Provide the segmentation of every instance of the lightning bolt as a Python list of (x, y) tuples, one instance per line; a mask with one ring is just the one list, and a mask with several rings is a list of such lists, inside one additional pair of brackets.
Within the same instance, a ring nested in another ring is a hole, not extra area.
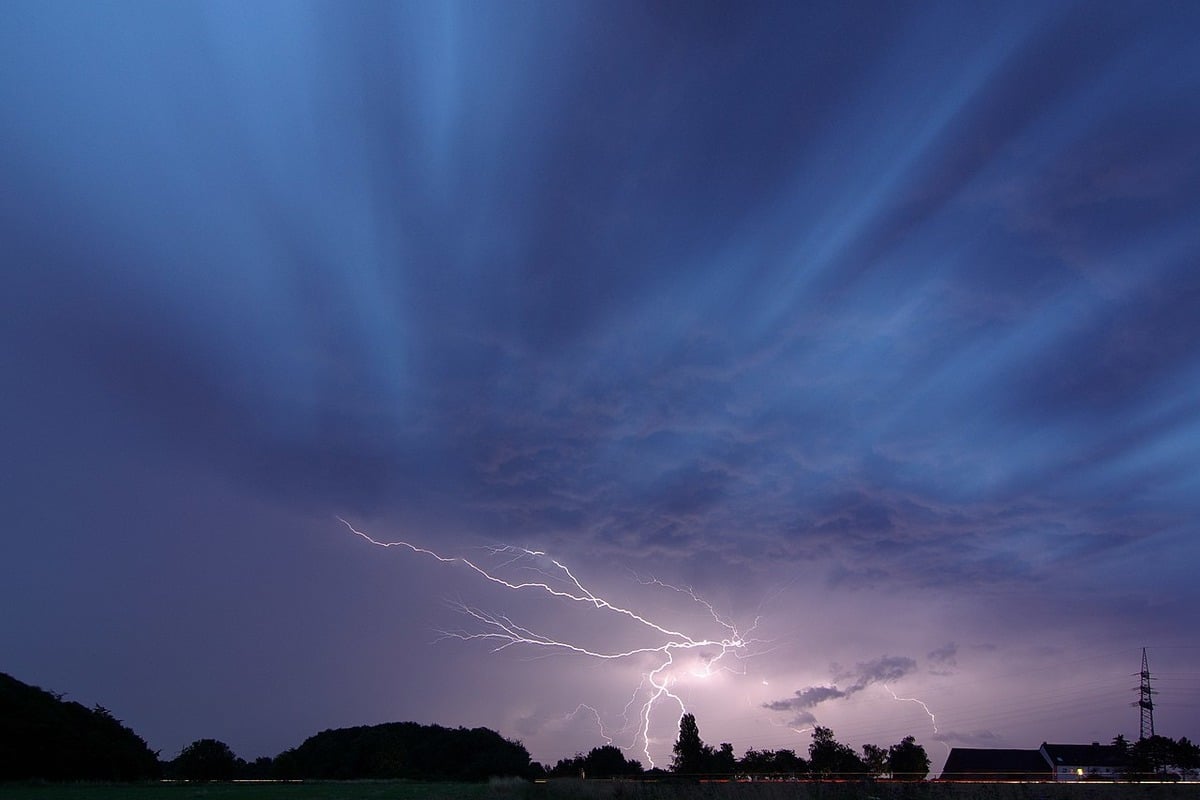
[(580, 713), (585, 711), (590, 713), (594, 718), (601, 736), (607, 745), (612, 745), (614, 740), (607, 732), (599, 711), (595, 707), (581, 702), (573, 711), (565, 715), (564, 719), (572, 719), (578, 717)]
[[(914, 697), (899, 697), (891, 688), (888, 684), (884, 683), (883, 685), (893, 699), (899, 702), (912, 702), (917, 704), (922, 708), (929, 718), (931, 722), (933, 732), (936, 736), (939, 732), (935, 715), (924, 701)], [(950, 744), (943, 738), (938, 739), (946, 747), (948, 754), (951, 749)]]
[(934, 734), (938, 733), (936, 717), (925, 702), (915, 697), (899, 697), (891, 688), (888, 684), (884, 683), (883, 685), (893, 699), (899, 702), (910, 702), (915, 703), (921, 707), (930, 719)]
[[(489, 569), (461, 556), (446, 556), (404, 541), (379, 541), (340, 517), (336, 518), (353, 533), (374, 546), (385, 548), (399, 547), (448, 565), (461, 565), (488, 582), (510, 590), (541, 593), (560, 601), (580, 604), (624, 619), (656, 638), (656, 643), (623, 649), (598, 649), (531, 629), (507, 616), (463, 603), (456, 604), (457, 609), (476, 624), (473, 629), (441, 631), (442, 638), (486, 642), (494, 652), (521, 646), (608, 661), (655, 655), (660, 657), (655, 667), (644, 674), (625, 709), (626, 727), (631, 726), (628, 718), (643, 693), (646, 698), (636, 710), (637, 723), (629, 750), (641, 741), (641, 751), (651, 768), (656, 765), (650, 752), (650, 730), (655, 709), (661, 702), (677, 704), (681, 716), (687, 711), (683, 699), (674, 691), (676, 655), (683, 652), (698, 651), (704, 668), (691, 674), (704, 678), (717, 671), (740, 672), (724, 662), (727, 656), (737, 661), (757, 654), (752, 649), (758, 640), (751, 638), (760, 621), (758, 617), (744, 634), (690, 588), (671, 585), (651, 577), (638, 583), (684, 594), (704, 608), (721, 632), (711, 638), (687, 633), (661, 623), (640, 612), (611, 602), (585, 586), (567, 565), (541, 551), (509, 546), (485, 548), (493, 558), (502, 559), (498, 567)], [(499, 576), (498, 569), (525, 569), (534, 574), (527, 580), (512, 580)], [(600, 722), (600, 714), (582, 703), (572, 714), (590, 708)], [(611, 741), (601, 722), (601, 735)]]

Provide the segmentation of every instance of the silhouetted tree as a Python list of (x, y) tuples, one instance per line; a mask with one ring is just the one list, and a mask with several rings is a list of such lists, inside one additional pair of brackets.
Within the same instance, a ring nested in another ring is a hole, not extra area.
[(809, 748), (809, 766), (810, 772), (821, 777), (843, 776), (866, 773), (866, 766), (852, 748), (835, 740), (832, 729), (816, 725), (812, 735), (812, 742)]
[(564, 777), (588, 777), (584, 757), (582, 753), (578, 753), (573, 757), (566, 757), (559, 759), (549, 771), (550, 776), (559, 778)]
[(880, 746), (872, 744), (864, 744), (862, 747), (862, 759), (865, 765), (867, 773), (873, 777), (879, 777), (888, 771), (888, 751)]
[(899, 743), (889, 747), (887, 759), (888, 769), (894, 779), (918, 781), (925, 779), (929, 773), (930, 761), (924, 747), (916, 743), (914, 736), (907, 736)]
[(702, 741), (694, 715), (690, 713), (684, 713), (680, 720), (680, 730), (678, 738), (673, 747), (672, 769), (675, 773), (696, 775), (706, 771), (709, 760), (707, 756), (712, 752)]
[(311, 737), (298, 747), (279, 754), (275, 759), (274, 776), (279, 778), (358, 779), (484, 780), (494, 776), (529, 776), (531, 768), (529, 753), (520, 742), (513, 742), (486, 728), (449, 728), (405, 722), (324, 731)]
[[(1128, 760), (1125, 772), (1127, 777), (1133, 779), (1158, 778), (1173, 776), (1190, 778), (1192, 773), (1200, 768), (1200, 748), (1186, 737), (1176, 740), (1160, 735), (1140, 740), (1128, 747)], [(1175, 774), (1172, 769), (1179, 770)]]
[(809, 766), (805, 760), (790, 749), (782, 749), (775, 752), (776, 771), (783, 773), (804, 774), (809, 771)]
[(626, 758), (620, 749), (612, 745), (605, 745), (591, 749), (587, 755), (577, 754), (572, 758), (560, 759), (550, 771), (550, 775), (556, 777), (566, 777), (607, 778), (632, 776), (640, 774), (644, 771), (640, 762)]
[(783, 749), (774, 751), (768, 750), (761, 751), (749, 749), (738, 763), (738, 769), (743, 773), (750, 775), (793, 775), (802, 774), (807, 771), (807, 764), (793, 750)]
[(733, 745), (728, 742), (723, 742), (711, 756), (706, 771), (718, 775), (731, 775), (735, 773), (737, 764), (737, 760), (733, 750)]
[(643, 772), (643, 768), (640, 762), (626, 758), (620, 749), (612, 745), (605, 745), (600, 747), (593, 748), (584, 758), (584, 765), (589, 777), (605, 778), (636, 775)]
[(239, 759), (228, 745), (215, 739), (200, 739), (185, 747), (171, 764), (171, 772), (178, 778), (194, 782), (226, 781), (234, 779), (239, 768)]
[(751, 775), (765, 775), (773, 772), (772, 763), (773, 751), (766, 750), (762, 751), (751, 748), (744, 753), (742, 758), (738, 760), (738, 770), (744, 774)]
[(1174, 740), (1164, 736), (1156, 735), (1138, 741), (1129, 748), (1129, 757), (1128, 776), (1136, 779), (1157, 776), (1161, 776), (1167, 772), (1167, 767), (1173, 763), (1177, 744)]
[(1173, 764), (1185, 773), (1192, 773), (1200, 769), (1200, 745), (1194, 744), (1186, 737), (1181, 737), (1175, 744), (1173, 759)]

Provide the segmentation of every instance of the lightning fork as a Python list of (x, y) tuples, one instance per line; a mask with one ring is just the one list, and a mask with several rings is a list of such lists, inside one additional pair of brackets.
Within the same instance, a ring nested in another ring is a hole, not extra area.
[[(692, 589), (674, 586), (653, 578), (639, 582), (686, 595), (699, 604), (722, 630), (723, 636), (716, 638), (691, 635), (659, 623), (641, 613), (609, 601), (586, 587), (567, 565), (541, 551), (506, 545), (486, 548), (492, 556), (504, 558), (498, 568), (527, 569), (541, 578), (521, 581), (508, 580), (464, 557), (443, 555), (405, 541), (381, 541), (356, 528), (345, 519), (337, 517), (351, 532), (374, 546), (385, 548), (399, 547), (449, 565), (462, 565), (485, 580), (510, 590), (539, 592), (560, 600), (580, 604), (627, 619), (660, 638), (659, 643), (640, 647), (600, 649), (546, 635), (519, 623), (507, 616), (462, 603), (455, 604), (458, 610), (479, 625), (476, 630), (440, 631), (443, 638), (486, 642), (497, 652), (518, 645), (609, 661), (656, 654), (662, 658), (655, 667), (642, 675), (642, 679), (625, 708), (626, 719), (639, 694), (645, 691), (646, 699), (638, 710), (638, 725), (630, 750), (641, 740), (641, 751), (652, 768), (656, 765), (650, 753), (650, 728), (655, 705), (670, 700), (679, 707), (681, 715), (687, 711), (683, 700), (671, 687), (678, 679), (672, 670), (677, 652), (706, 650), (717, 651), (711, 655), (700, 654), (704, 667), (701, 677), (711, 676), (714, 669), (738, 673), (730, 667), (720, 664), (727, 654), (740, 660), (756, 654), (747, 650), (758, 641), (750, 637), (758, 626), (760, 618), (743, 634)], [(526, 559), (542, 560), (552, 565), (554, 569), (519, 564)], [(601, 735), (611, 744), (611, 739), (601, 726)], [(591, 707), (580, 704), (572, 714)]]

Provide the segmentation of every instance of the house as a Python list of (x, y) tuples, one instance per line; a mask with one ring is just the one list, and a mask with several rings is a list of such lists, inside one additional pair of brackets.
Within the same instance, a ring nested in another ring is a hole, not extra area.
[(1039, 750), (967, 748), (952, 748), (941, 774), (941, 780), (972, 781), (1048, 781), (1054, 778), (1049, 762)]
[(1127, 760), (1121, 749), (1113, 745), (1102, 745), (1097, 742), (1087, 745), (1059, 744), (1042, 743), (1039, 752), (1053, 769), (1053, 779), (1057, 781), (1072, 781), (1090, 779), (1104, 779), (1115, 780), (1121, 778)]

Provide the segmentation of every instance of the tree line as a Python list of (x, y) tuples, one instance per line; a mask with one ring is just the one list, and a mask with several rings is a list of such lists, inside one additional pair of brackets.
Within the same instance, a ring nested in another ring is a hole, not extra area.
[(1117, 735), (1111, 742), (1119, 750), (1125, 763), (1123, 773), (1126, 778), (1133, 780), (1162, 778), (1175, 779), (1197, 772), (1200, 768), (1200, 746), (1192, 742), (1185, 736), (1176, 739), (1156, 734), (1130, 744), (1123, 735)]
[[(0, 673), (0, 780), (91, 780), (125, 782), (162, 778), (196, 781), (223, 781), (237, 779), (367, 779), (482, 780), (492, 776), (617, 778), (648, 775), (642, 764), (610, 744), (560, 760), (550, 768), (533, 761), (523, 745), (486, 728), (449, 728), (408, 722), (325, 730), (274, 757), (244, 761), (224, 742), (209, 738), (193, 741), (173, 759), (162, 761), (143, 739), (99, 705), (91, 709)], [(714, 748), (702, 742), (693, 714), (684, 714), (670, 773), (654, 769), (651, 774), (685, 776), (775, 775), (827, 777), (847, 773), (874, 773), (925, 777), (929, 766), (923, 749), (910, 737), (888, 749), (865, 747), (863, 757), (836, 741), (828, 728), (816, 728), (807, 761), (790, 750), (749, 750), (738, 760), (728, 742)]]
[(869, 744), (862, 747), (862, 756), (849, 746), (838, 742), (830, 728), (818, 726), (814, 729), (807, 760), (790, 749), (766, 750), (749, 749), (738, 759), (731, 743), (724, 742), (715, 747), (702, 741), (694, 714), (686, 713), (681, 716), (679, 735), (673, 747), (671, 770), (645, 770), (640, 762), (626, 758), (620, 749), (610, 744), (594, 748), (588, 753), (562, 759), (545, 772), (551, 777), (611, 778), (641, 776), (660, 777), (669, 775), (684, 778), (722, 778), (831, 779), (845, 776), (922, 780), (928, 775), (930, 763), (925, 749), (910, 736), (887, 748)]
[(211, 739), (194, 742), (166, 766), (166, 776), (195, 781), (240, 778), (312, 779), (338, 780), (363, 779), (481, 780), (502, 774), (527, 778), (562, 777), (601, 779), (626, 778), (672, 778), (688, 779), (734, 777), (835, 779), (841, 777), (888, 777), (899, 780), (923, 780), (929, 773), (929, 760), (923, 747), (910, 736), (888, 748), (864, 744), (861, 756), (848, 746), (837, 741), (829, 728), (816, 727), (806, 760), (791, 750), (747, 750), (739, 760), (728, 742), (715, 747), (703, 743), (693, 714), (683, 714), (670, 770), (646, 770), (640, 762), (630, 758), (610, 743), (560, 760), (550, 768), (532, 760), (522, 744), (507, 740), (489, 729), (451, 729), (408, 722), (326, 730), (274, 758), (247, 763), (236, 757), (227, 745)]
[(90, 708), (38, 688), (27, 685), (0, 672), (0, 780), (44, 779), (70, 781), (93, 780), (127, 782), (155, 776), (159, 768), (157, 754), (150, 750), (145, 741), (100, 705)]
[[(644, 769), (638, 761), (626, 759), (621, 750), (611, 745), (594, 748), (588, 753), (562, 759), (545, 772), (552, 777), (616, 778), (640, 776), (649, 777), (774, 779), (795, 780), (827, 780), (845, 778), (887, 779), (899, 781), (921, 781), (929, 776), (930, 760), (925, 749), (911, 735), (888, 747), (865, 743), (859, 751), (838, 741), (830, 727), (815, 726), (806, 759), (790, 749), (766, 750), (747, 749), (741, 758), (736, 757), (732, 743), (724, 742), (715, 747), (702, 741), (694, 714), (684, 713), (680, 720), (679, 734), (674, 744), (670, 771)], [(1130, 744), (1121, 734), (1111, 742), (1120, 752), (1125, 764), (1122, 775), (1128, 780), (1178, 779), (1200, 771), (1200, 746), (1183, 737), (1177, 740), (1157, 734)]]
[[(196, 739), (171, 760), (162, 761), (146, 742), (102, 706), (89, 708), (0, 673), (0, 781), (28, 780), (128, 782), (161, 778), (204, 782), (238, 779), (404, 779), (478, 781), (494, 776), (689, 779), (723, 777), (826, 780), (847, 777), (920, 781), (928, 777), (930, 762), (925, 749), (910, 735), (889, 747), (865, 743), (859, 751), (838, 741), (829, 727), (814, 727), (806, 759), (790, 749), (766, 750), (749, 749), (738, 759), (731, 743), (705, 744), (693, 714), (682, 714), (669, 770), (648, 769), (609, 743), (558, 761), (550, 768), (532, 760), (524, 745), (487, 728), (450, 728), (406, 722), (326, 730), (277, 755), (248, 762), (238, 757), (228, 745), (215, 739)], [(1130, 743), (1120, 735), (1112, 741), (1127, 758), (1127, 778), (1168, 777), (1173, 769), (1187, 774), (1200, 768), (1200, 747), (1187, 740), (1156, 736)]]
[(838, 741), (829, 727), (814, 727), (806, 761), (791, 749), (769, 750), (748, 749), (740, 760), (735, 757), (732, 744), (725, 742), (715, 748), (702, 742), (694, 715), (686, 713), (681, 716), (679, 735), (673, 747), (672, 769), (676, 774), (698, 776), (727, 776), (829, 779), (849, 776), (880, 778), (887, 777), (898, 780), (924, 780), (929, 773), (930, 761), (924, 748), (911, 735), (886, 748), (872, 744), (863, 745), (861, 755), (851, 747)]
[(479, 781), (494, 776), (534, 777), (538, 771), (524, 746), (486, 728), (450, 728), (406, 722), (323, 731), (273, 758), (264, 757), (248, 762), (238, 757), (226, 743), (210, 738), (195, 740), (174, 758), (163, 762), (144, 740), (100, 705), (90, 709), (0, 672), (0, 781), (38, 780), (131, 782), (164, 778), (204, 782), (238, 779), (398, 779)]

